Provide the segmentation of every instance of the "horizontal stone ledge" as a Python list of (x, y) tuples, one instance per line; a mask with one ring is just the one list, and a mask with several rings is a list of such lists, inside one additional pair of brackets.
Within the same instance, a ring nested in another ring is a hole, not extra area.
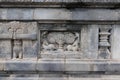
[(37, 40), (37, 33), (32, 34), (34, 33), (30, 34), (17, 34), (13, 37), (15, 37), (15, 39), (19, 39), (28, 40)]
[(97, 2), (102, 3), (116, 3), (120, 2), (120, 0), (0, 0), (0, 2), (23, 2), (21, 3), (25, 2), (29, 2), (32, 3), (30, 2), (43, 3), (72, 3), (85, 2), (93, 3)]
[(95, 7), (93, 8), (115, 8), (119, 7), (119, 5), (120, 1), (118, 0), (0, 0), (0, 7), (3, 7), (1, 8), (6, 7), (30, 7), (28, 8), (35, 7), (61, 7), (59, 8), (64, 7), (80, 7), (91, 8)]
[(114, 20), (116, 21), (112, 20), (107, 21), (109, 20), (106, 21), (102, 20), (93, 20), (95, 21), (88, 20), (84, 21), (78, 20), (69, 20), (71, 21), (67, 20), (66, 21), (62, 20), (64, 21), (60, 20), (38, 20), (38, 22), (37, 20), (38, 24), (49, 24), (47, 23), (52, 24), (70, 24), (83, 25), (90, 25), (88, 24), (92, 25), (93, 24), (100, 25), (104, 24), (102, 25), (106, 24), (104, 25), (108, 24), (107, 25), (111, 24), (109, 25), (113, 24), (111, 25), (120, 24), (120, 21), (116, 20), (118, 21)]
[[(106, 76), (103, 75), (102, 77), (98, 77), (92, 78), (88, 77), (84, 78), (78, 77), (68, 77), (70, 78), (65, 77), (59, 78), (61, 77), (53, 77), (55, 78), (49, 77), (41, 77), (43, 78), (37, 77), (38, 78), (34, 77), (0, 77), (0, 80), (119, 80), (119, 77), (115, 78), (117, 77), (114, 75), (112, 75), (113, 78), (110, 77), (110, 78)], [(120, 76), (119, 74), (118, 76)], [(115, 76), (115, 77), (114, 78), (114, 76)]]
[(0, 20), (23, 20), (27, 21), (30, 20), (37, 20), (35, 21), (44, 20), (65, 20), (63, 21), (68, 20), (73, 20), (88, 21), (119, 21), (120, 19), (120, 13), (119, 15), (120, 10), (118, 8), (118, 10), (102, 9), (78, 9), (80, 8), (72, 10), (63, 8), (59, 9), (53, 8), (49, 9), (51, 8), (45, 9), (47, 8), (36, 8), (34, 9), (30, 8), (32, 9), (28, 8), (30, 9), (24, 8), (17, 8), (19, 9), (13, 8), (8, 8), (10, 9), (6, 8), (2, 9), (0, 7)]
[(70, 60), (58, 59), (45, 59), (33, 60), (25, 59), (21, 60), (17, 59), (18, 60), (12, 59), (14, 60), (0, 61), (0, 71), (36, 71), (40, 72), (38, 71), (42, 72), (44, 71), (49, 72), (53, 71), (66, 72), (87, 72), (91, 71), (95, 72), (99, 71), (110, 72), (120, 72), (120, 61), (115, 61), (99, 60), (76, 60), (68, 59)]
[[(34, 34), (16, 34), (14, 37), (14, 39), (18, 39), (27, 40), (37, 40), (37, 34), (36, 33)], [(6, 39), (10, 39), (8, 40), (13, 39), (13, 34), (0, 34), (0, 40)]]

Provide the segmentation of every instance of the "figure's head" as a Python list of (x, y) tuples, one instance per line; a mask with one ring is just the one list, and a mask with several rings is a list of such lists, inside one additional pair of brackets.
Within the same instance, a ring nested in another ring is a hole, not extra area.
[(14, 45), (22, 45), (22, 44), (21, 40), (14, 40)]

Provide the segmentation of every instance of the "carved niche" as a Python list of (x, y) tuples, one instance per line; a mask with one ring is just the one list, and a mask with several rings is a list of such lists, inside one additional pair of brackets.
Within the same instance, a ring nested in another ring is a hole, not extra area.
[(56, 25), (58, 24), (51, 24), (47, 25), (43, 24), (45, 25), (41, 25), (39, 31), (40, 29), (39, 33), (40, 31), (40, 56), (46, 58), (46, 57), (49, 58), (47, 57), (56, 58), (67, 58), (65, 57), (72, 58), (81, 58), (80, 43), (80, 27), (78, 26), (74, 27), (74, 25), (70, 25), (60, 24)]
[(33, 58), (37, 57), (37, 40), (36, 42), (37, 36), (36, 38), (37, 34), (36, 34), (37, 32), (36, 31), (37, 27), (35, 22), (25, 22), (11, 21), (13, 22), (4, 23), (0, 23), (0, 58), (10, 59), (13, 58), (11, 59), (16, 59), (31, 58), (32, 55), (32, 59)]

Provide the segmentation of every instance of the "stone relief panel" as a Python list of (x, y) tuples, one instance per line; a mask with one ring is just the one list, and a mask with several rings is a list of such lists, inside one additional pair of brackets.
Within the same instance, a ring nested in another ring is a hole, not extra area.
[[(38, 26), (36, 22), (22, 22), (12, 21), (14, 22), (0, 23), (0, 58), (7, 59), (18, 59), (31, 58), (36, 59), (37, 57), (40, 58), (59, 58), (86, 59), (92, 59), (94, 58), (90, 56), (92, 55), (93, 56), (97, 54), (97, 59), (111, 59), (112, 54), (111, 53), (111, 40), (112, 32), (111, 34), (112, 27), (109, 25), (96, 25), (89, 27), (91, 26), (86, 27), (87, 25), (82, 26), (84, 25), (66, 24), (41, 24)], [(90, 44), (92, 44), (95, 43), (94, 47)], [(95, 51), (93, 51), (91, 50), (95, 49)], [(95, 31), (99, 29), (99, 31)], [(98, 47), (99, 48), (94, 48), (96, 47)], [(93, 59), (96, 59), (96, 55), (95, 58)], [(97, 52), (98, 50), (98, 54)]]
[(105, 26), (101, 26), (99, 29), (99, 50), (98, 59), (111, 59), (112, 56), (111, 51), (111, 38), (110, 40), (111, 36), (111, 32), (112, 28), (110, 25), (103, 25)]
[(109, 25), (77, 25), (59, 24), (41, 24), (39, 27), (39, 44), (40, 48), (39, 49), (40, 57), (43, 58), (68, 58), (77, 59), (111, 59), (112, 54), (111, 53), (111, 40), (112, 32), (111, 34), (112, 27)]
[[(0, 30), (1, 35), (0, 33), (0, 39), (3, 40), (4, 43), (6, 40), (10, 43), (8, 44), (7, 44), (5, 48), (8, 48), (9, 46), (9, 54), (10, 56), (8, 57), (15, 59), (19, 59), (26, 58), (26, 54), (27, 55), (32, 55), (31, 54), (26, 52), (24, 48), (26, 48), (30, 50), (33, 45), (29, 46), (31, 45), (26, 45), (24, 44), (28, 42), (32, 42), (34, 41), (36, 45), (37, 41), (37, 36), (36, 38), (37, 34), (36, 35), (37, 31), (36, 33), (37, 28), (37, 24), (34, 22), (18, 22), (14, 21), (12, 22), (6, 23), (2, 23), (1, 22), (0, 27), (1, 25)], [(36, 55), (32, 58), (37, 57), (37, 55)], [(8, 49), (5, 49), (6, 52)], [(0, 53), (3, 55), (5, 54)], [(35, 48), (37, 47), (33, 48), (36, 50)], [(27, 56), (27, 57), (28, 59), (29, 57)], [(38, 53), (33, 53), (36, 54)], [(0, 48), (2, 48), (1, 46)], [(4, 52), (3, 50), (2, 52)]]
[(40, 26), (39, 30), (41, 31), (39, 31), (40, 37), (39, 35), (40, 39), (39, 41), (40, 45), (40, 52), (39, 52), (41, 57), (44, 58), (76, 58), (81, 59), (82, 57), (82, 53), (80, 49), (80, 39), (81, 35), (80, 30), (81, 27), (77, 26), (78, 27), (71, 26), (73, 25), (58, 24), (59, 25), (55, 24), (51, 24), (47, 25), (43, 24), (45, 25)]
[(44, 52), (50, 51), (54, 51), (60, 53), (58, 52), (64, 51), (62, 52), (66, 51), (65, 52), (69, 51), (70, 52), (75, 51), (79, 51), (80, 50), (79, 43), (80, 39), (79, 38), (80, 35), (79, 32), (73, 32), (75, 31), (71, 32), (60, 32), (54, 31), (50, 32), (48, 31), (44, 31), (42, 34), (42, 43), (41, 41), (42, 45), (41, 48), (43, 49), (40, 49)]

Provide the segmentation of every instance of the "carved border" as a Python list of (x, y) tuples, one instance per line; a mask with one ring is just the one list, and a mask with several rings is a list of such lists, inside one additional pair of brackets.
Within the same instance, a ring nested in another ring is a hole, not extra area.
[[(39, 48), (39, 54), (38, 58), (41, 58), (41, 42), (40, 44), (41, 40), (41, 31), (45, 31), (43, 30), (48, 31), (80, 31), (81, 29), (82, 28), (78, 25), (72, 25), (68, 24), (70, 25), (66, 24), (40, 24), (38, 28), (39, 32), (38, 30), (39, 34), (38, 32), (39, 36), (38, 34)], [(74, 56), (75, 57), (74, 53), (73, 55), (71, 54), (72, 55), (67, 54), (67, 56)], [(60, 53), (60, 57), (63, 58), (64, 55), (61, 55)], [(56, 56), (57, 58), (57, 55), (53, 55)], [(48, 55), (48, 56), (52, 57), (49, 55)], [(77, 55), (76, 57), (78, 57)]]

